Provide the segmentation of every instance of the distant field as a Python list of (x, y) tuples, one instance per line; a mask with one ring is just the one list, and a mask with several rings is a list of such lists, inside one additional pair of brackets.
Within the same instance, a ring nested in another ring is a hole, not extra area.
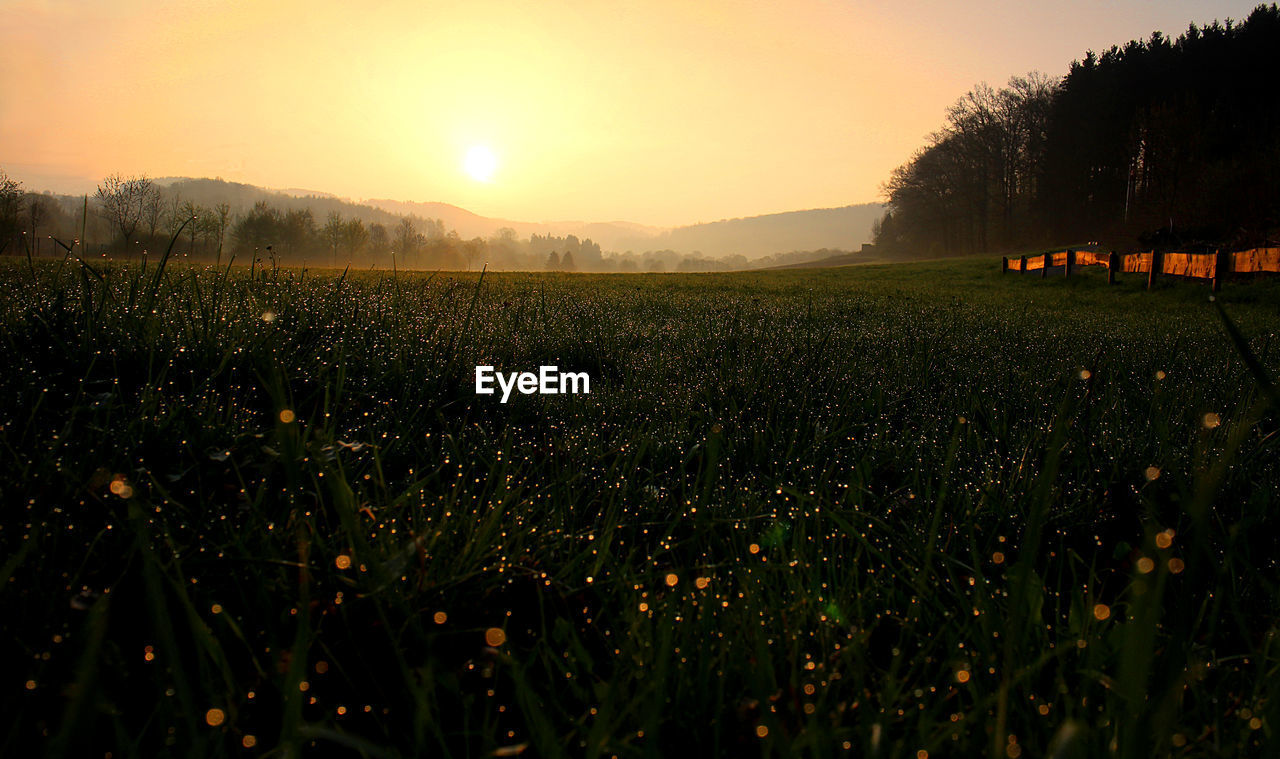
[[(0, 738), (2, 756), (242, 756), (268, 752), (479, 756), (839, 755), (889, 757), (1274, 756), (1280, 722), (1280, 413), (1263, 388), (1280, 375), (1280, 280), (1227, 284), (1217, 298), (1243, 338), (1233, 343), (1204, 285), (1169, 282), (1150, 294), (1136, 275), (1108, 288), (1103, 271), (1060, 279), (1000, 274), (998, 258), (929, 263), (729, 274), (635, 275), (354, 273), (176, 268), (0, 263), (0, 478), (5, 496), (0, 531), (1, 706), (13, 725)], [(591, 374), (590, 396), (475, 396), (476, 364), (521, 371), (547, 364)]]

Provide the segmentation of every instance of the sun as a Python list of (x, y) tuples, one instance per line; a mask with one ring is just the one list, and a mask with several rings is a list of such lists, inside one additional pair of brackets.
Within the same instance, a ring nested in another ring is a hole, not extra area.
[(484, 144), (470, 147), (464, 158), (463, 167), (466, 173), (479, 182), (490, 182), (498, 166), (498, 159), (494, 152)]

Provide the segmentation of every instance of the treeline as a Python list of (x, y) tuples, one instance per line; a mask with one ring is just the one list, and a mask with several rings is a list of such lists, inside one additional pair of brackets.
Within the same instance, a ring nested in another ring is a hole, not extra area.
[(461, 268), (467, 254), (463, 242), (447, 235), (441, 221), (403, 218), (393, 228), (378, 222), (367, 223), (357, 216), (346, 216), (338, 211), (330, 211), (323, 220), (317, 220), (310, 207), (282, 209), (259, 200), (247, 211), (237, 217), (232, 229), (233, 250), (237, 256), (271, 260), (282, 265), (372, 266), (377, 267), (420, 268), (446, 262), (445, 268)]
[[(93, 194), (81, 198), (24, 192), (20, 182), (0, 171), (0, 253), (46, 257), (73, 253), (77, 256), (133, 258), (162, 253), (173, 242), (173, 256), (218, 264), (234, 261), (337, 267), (465, 270), (487, 265), (490, 269), (616, 271), (618, 262), (605, 258), (600, 246), (589, 239), (535, 235), (523, 241), (508, 227), (489, 238), (462, 239), (441, 220), (398, 215), (323, 197), (258, 199), (251, 206), (238, 210), (208, 191), (228, 184), (207, 179), (163, 186), (146, 177), (108, 176)], [(332, 209), (318, 219), (311, 206)], [(190, 187), (204, 203), (183, 194)], [(556, 255), (556, 265), (547, 267), (549, 255)]]
[[(248, 256), (285, 265), (301, 265), (372, 268), (467, 270), (483, 267), (502, 270), (539, 270), (544, 268), (592, 271), (604, 270), (601, 247), (588, 239), (536, 235), (521, 241), (513, 229), (503, 228), (491, 237), (463, 239), (453, 230), (447, 230), (443, 221), (409, 216), (399, 217), (395, 223), (367, 222), (358, 216), (330, 210), (323, 219), (317, 219), (309, 207), (282, 209), (260, 200), (233, 221), (230, 236), (232, 251), (244, 261)], [(565, 265), (545, 266), (548, 256), (565, 257)], [(195, 251), (198, 256), (208, 257), (208, 251)]]
[[(512, 228), (501, 228), (492, 237), (464, 239), (438, 219), (402, 216), (332, 198), (267, 195), (256, 188), (213, 180), (188, 180), (166, 186), (145, 177), (108, 176), (93, 195), (76, 197), (24, 192), (20, 183), (0, 172), (0, 254), (133, 258), (160, 254), (174, 242), (173, 256), (222, 265), (230, 262), (391, 269), (461, 270), (478, 269), (604, 272), (682, 272), (743, 270), (821, 259), (840, 252), (827, 249), (774, 254), (750, 259), (741, 255), (714, 257), (671, 250), (607, 253), (590, 238), (534, 234), (522, 240)], [(226, 199), (253, 202), (239, 209)], [(230, 187), (234, 192), (222, 196), (216, 190)], [(320, 218), (312, 207), (329, 210)]]
[(1013, 250), (1096, 240), (1115, 248), (1259, 244), (1275, 236), (1280, 220), (1280, 80), (1276, 77), (1275, 51), (1280, 49), (1280, 10), (1276, 5), (1258, 6), (1243, 23), (1215, 23), (1202, 28), (1193, 25), (1173, 42), (1159, 33), (1075, 62), (1059, 82), (1038, 74), (1014, 78), (1000, 91), (980, 84), (948, 110), (945, 126), (905, 165), (895, 170), (884, 187), (889, 209), (875, 228), (876, 244), (891, 253), (930, 256)]

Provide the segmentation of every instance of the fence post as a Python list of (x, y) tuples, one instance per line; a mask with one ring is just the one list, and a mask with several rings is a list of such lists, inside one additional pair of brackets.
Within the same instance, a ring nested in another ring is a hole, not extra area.
[(1226, 270), (1226, 263), (1227, 259), (1221, 249), (1217, 249), (1215, 252), (1213, 275), (1211, 282), (1211, 292), (1219, 292), (1221, 287), (1221, 282)]
[(1108, 284), (1110, 285), (1115, 283), (1116, 271), (1119, 267), (1119, 257), (1117, 253), (1113, 251), (1109, 253), (1107, 266), (1108, 270)]
[(1002, 261), (1001, 272), (1003, 274), (1007, 273), (1009, 266), (1009, 261), (1008, 257), (1002, 257)]
[(1052, 262), (1052, 255), (1050, 252), (1046, 252), (1043, 256), (1043, 265), (1041, 271), (1041, 277), (1043, 278), (1047, 277), (1047, 272)]
[(1024, 273), (1027, 269), (1027, 255), (1021, 255), (1019, 263), (1019, 271)]
[(1153, 289), (1157, 276), (1162, 268), (1162, 254), (1154, 248), (1151, 253), (1151, 262), (1147, 287), (1148, 290)]
[(1075, 259), (1075, 251), (1070, 249), (1066, 253), (1066, 257), (1064, 269), (1064, 277), (1070, 277)]

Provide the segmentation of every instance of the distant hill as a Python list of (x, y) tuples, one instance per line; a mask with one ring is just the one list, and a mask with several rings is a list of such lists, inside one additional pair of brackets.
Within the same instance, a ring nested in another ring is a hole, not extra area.
[(347, 218), (358, 218), (366, 224), (377, 223), (390, 227), (399, 222), (399, 214), (325, 193), (307, 190), (274, 190), (218, 179), (167, 177), (152, 180), (156, 185), (161, 186), (170, 198), (174, 195), (209, 208), (224, 202), (231, 206), (233, 216), (248, 210), (257, 202), (264, 201), (275, 207), (285, 210), (310, 208), (317, 222), (322, 225), (329, 212), (337, 212)]
[(475, 237), (488, 238), (504, 227), (514, 229), (519, 237), (526, 238), (533, 234), (563, 236), (572, 234), (582, 239), (591, 239), (607, 250), (619, 250), (618, 241), (639, 237), (644, 238), (659, 234), (663, 229), (622, 221), (592, 223), (577, 221), (549, 222), (524, 222), (505, 219), (484, 217), (462, 208), (447, 203), (399, 201), (384, 199), (369, 199), (362, 202), (398, 214), (441, 219), (447, 229), (455, 229), (463, 239)]
[(885, 212), (881, 204), (862, 204), (837, 208), (805, 210), (726, 220), (676, 228), (653, 236), (638, 236), (621, 241), (623, 248), (637, 251), (669, 249), (684, 253), (700, 252), (704, 257), (719, 257), (737, 255), (753, 258), (787, 251), (827, 249), (859, 250), (862, 244), (872, 241), (872, 224)]
[(441, 219), (447, 229), (456, 230), (462, 238), (489, 237), (498, 229), (507, 224), (505, 221), (483, 217), (460, 207), (440, 202), (422, 202), (396, 201), (384, 199), (369, 199), (362, 201), (372, 207), (398, 215), (407, 216), (414, 215), (422, 218)]
[(794, 211), (665, 229), (621, 221), (590, 223), (573, 221), (532, 223), (484, 217), (450, 204), (434, 202), (427, 203), (372, 199), (365, 203), (399, 214), (413, 214), (426, 218), (441, 218), (448, 229), (456, 229), (463, 238), (492, 236), (499, 228), (513, 228), (521, 238), (532, 234), (565, 236), (571, 234), (598, 242), (604, 250), (620, 252), (629, 250), (635, 252), (673, 250), (683, 254), (699, 252), (706, 258), (740, 255), (751, 258), (791, 251), (827, 249), (857, 250), (872, 239), (871, 226), (883, 214), (884, 208), (881, 204), (864, 204), (837, 208)]
[(445, 230), (455, 230), (462, 239), (493, 237), (503, 227), (514, 229), (520, 239), (534, 234), (561, 236), (572, 235), (598, 243), (605, 251), (634, 252), (673, 250), (685, 255), (699, 252), (704, 259), (740, 255), (749, 259), (786, 252), (824, 249), (856, 250), (871, 239), (871, 224), (883, 214), (883, 206), (875, 204), (787, 212), (666, 229), (623, 221), (601, 222), (564, 221), (552, 222), (525, 222), (482, 216), (463, 208), (443, 202), (415, 202), (384, 199), (350, 200), (315, 190), (275, 190), (218, 179), (171, 177), (152, 180), (180, 197), (208, 207), (226, 201), (235, 215), (245, 211), (261, 200), (284, 210), (309, 207), (320, 224), (330, 211), (392, 228), (402, 216), (442, 220)]

